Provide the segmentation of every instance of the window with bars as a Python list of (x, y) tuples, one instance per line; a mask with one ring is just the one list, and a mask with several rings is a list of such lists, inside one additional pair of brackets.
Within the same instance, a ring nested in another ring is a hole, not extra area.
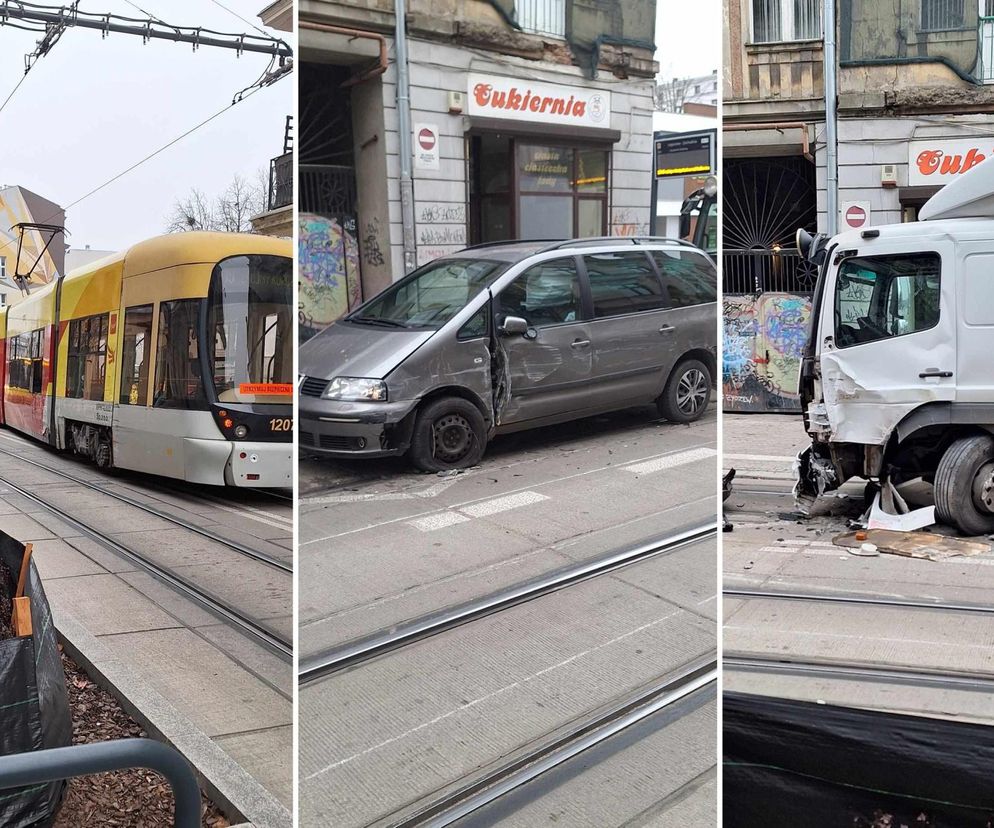
[(753, 0), (753, 43), (763, 43), (821, 39), (821, 6), (819, 0)]
[(523, 31), (538, 34), (545, 34), (560, 37), (565, 37), (566, 0), (518, 0), (515, 4), (515, 13), (516, 19)]
[(963, 28), (965, 24), (965, 0), (921, 0), (921, 31), (938, 31)]

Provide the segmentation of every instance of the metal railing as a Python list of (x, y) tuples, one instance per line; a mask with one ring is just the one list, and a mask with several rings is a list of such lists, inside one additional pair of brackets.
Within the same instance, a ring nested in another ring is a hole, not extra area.
[(147, 768), (160, 774), (170, 783), (174, 796), (174, 825), (178, 828), (199, 828), (201, 821), (201, 797), (198, 783), (191, 766), (174, 748), (150, 739), (123, 739), (22, 753), (0, 757), (0, 790), (47, 783), (69, 778), (133, 768)]
[(516, 21), (524, 31), (537, 34), (546, 34), (558, 37), (565, 37), (566, 21), (566, 7), (565, 0), (517, 0), (515, 7)]
[(813, 292), (817, 275), (812, 266), (802, 258), (796, 250), (727, 250), (722, 251), (723, 275), (723, 292), (727, 294), (755, 294), (769, 292), (782, 292), (796, 294), (809, 294)]
[(272, 159), (270, 169), (268, 203), (268, 211), (291, 205), (293, 201), (293, 165), (294, 157), (292, 151)]
[(921, 7), (920, 29), (925, 32), (932, 31), (941, 31), (959, 29), (964, 26), (965, 18), (965, 0), (922, 0)]

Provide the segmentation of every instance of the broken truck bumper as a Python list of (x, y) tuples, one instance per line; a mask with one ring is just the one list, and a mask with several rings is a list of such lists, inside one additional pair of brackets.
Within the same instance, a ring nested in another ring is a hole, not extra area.
[(416, 400), (377, 403), (333, 401), (301, 397), (299, 401), (299, 447), (304, 450), (340, 458), (369, 458), (402, 455), (408, 449), (413, 419), (412, 414), (417, 404)]
[(821, 443), (814, 443), (800, 453), (794, 462), (793, 467), (795, 481), (794, 498), (799, 505), (810, 504), (824, 493), (838, 488), (841, 483), (834, 463), (827, 447)]

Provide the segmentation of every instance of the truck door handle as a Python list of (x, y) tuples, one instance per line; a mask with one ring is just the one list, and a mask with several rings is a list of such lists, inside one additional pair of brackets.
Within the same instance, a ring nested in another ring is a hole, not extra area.
[(937, 369), (928, 369), (927, 371), (919, 373), (919, 378), (929, 378), (933, 377), (944, 378), (949, 378), (953, 377), (953, 371), (941, 371)]
[(675, 330), (674, 326), (666, 324), (659, 328), (659, 333), (664, 334), (669, 333)]
[(571, 343), (571, 347), (575, 349), (583, 348), (587, 347), (591, 344), (590, 340), (586, 340), (576, 339)]

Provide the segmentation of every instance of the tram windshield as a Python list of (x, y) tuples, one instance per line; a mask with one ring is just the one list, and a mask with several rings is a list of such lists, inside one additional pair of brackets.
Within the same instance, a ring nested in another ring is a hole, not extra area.
[(210, 288), (207, 331), (214, 343), (211, 351), (213, 384), (217, 400), (223, 403), (247, 403), (292, 404), (293, 358), (292, 259), (267, 255), (245, 255), (225, 259), (214, 268)]

